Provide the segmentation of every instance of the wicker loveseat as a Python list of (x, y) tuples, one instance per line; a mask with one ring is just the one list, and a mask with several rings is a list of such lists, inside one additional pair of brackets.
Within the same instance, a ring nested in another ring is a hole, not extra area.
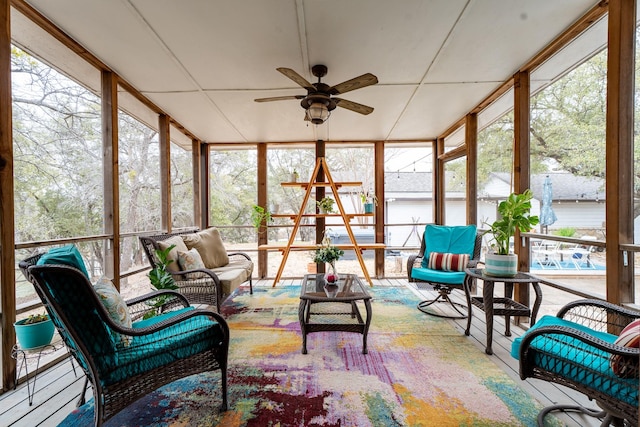
[[(169, 265), (169, 270), (174, 277), (179, 292), (184, 295), (191, 304), (205, 304), (219, 309), (222, 301), (244, 282), (248, 281), (251, 295), (253, 293), (252, 282), (253, 263), (248, 255), (242, 252), (226, 252), (216, 229), (212, 228), (203, 231), (193, 230), (139, 237), (152, 268), (156, 268), (158, 261), (155, 251), (164, 249), (173, 244), (184, 245), (183, 250), (197, 250), (201, 257), (209, 266), (203, 265), (198, 268), (181, 269), (178, 260), (180, 251), (177, 247), (171, 256), (174, 262)], [(212, 251), (216, 254), (208, 253)]]
[(543, 426), (545, 414), (555, 410), (580, 411), (604, 420), (601, 425), (637, 426), (639, 421), (638, 403), (639, 397), (639, 373), (640, 351), (638, 347), (639, 327), (634, 321), (640, 318), (640, 312), (631, 310), (599, 300), (579, 300), (565, 305), (556, 316), (545, 315), (522, 336), (513, 342), (511, 355), (519, 360), (521, 379), (534, 378), (563, 385), (584, 394), (598, 404), (599, 409), (588, 409), (573, 405), (556, 405), (543, 409), (538, 416), (538, 425)]
[[(107, 297), (98, 290), (98, 284), (90, 284), (83, 265), (72, 266), (53, 263), (39, 265), (38, 261), (47, 254), (38, 254), (19, 263), (19, 267), (27, 279), (33, 284), (49, 315), (66, 345), (86, 375), (85, 387), (82, 391), (79, 405), (83, 403), (87, 382), (91, 381), (94, 399), (94, 423), (98, 427), (132, 403), (158, 388), (181, 378), (202, 372), (219, 370), (221, 374), (221, 410), (227, 409), (227, 362), (229, 342), (229, 329), (224, 318), (212, 311), (193, 309), (181, 294), (174, 291), (154, 292), (122, 303), (116, 310), (119, 316), (123, 311), (130, 320), (125, 326), (114, 319), (114, 313), (105, 301)], [(157, 311), (156, 316), (144, 319), (150, 310)], [(114, 287), (113, 294), (118, 294)]]

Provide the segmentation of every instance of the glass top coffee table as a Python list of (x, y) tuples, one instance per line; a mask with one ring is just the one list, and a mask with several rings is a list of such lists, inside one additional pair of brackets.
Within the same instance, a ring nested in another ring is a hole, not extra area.
[[(324, 274), (309, 274), (304, 276), (301, 287), (299, 317), (303, 341), (302, 346), (302, 353), (307, 355), (307, 334), (314, 332), (329, 331), (355, 332), (363, 335), (363, 354), (367, 354), (367, 335), (372, 316), (371, 299), (364, 284), (356, 274), (342, 274), (336, 285), (331, 286), (324, 280)], [(366, 319), (363, 319), (357, 304), (359, 301), (363, 303), (366, 311)]]

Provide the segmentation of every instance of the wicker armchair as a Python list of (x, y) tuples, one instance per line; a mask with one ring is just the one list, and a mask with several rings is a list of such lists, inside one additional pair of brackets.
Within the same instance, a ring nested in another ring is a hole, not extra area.
[[(615, 343), (618, 334), (627, 325), (636, 319), (640, 319), (640, 313), (601, 300), (580, 300), (568, 304), (561, 309), (556, 316), (543, 316), (525, 335), (513, 341), (512, 356), (519, 359), (521, 379), (534, 378), (563, 385), (579, 392), (596, 401), (600, 409), (589, 409), (573, 405), (555, 405), (543, 409), (538, 416), (538, 425), (542, 427), (544, 418), (550, 411), (578, 411), (604, 420), (601, 425), (637, 426), (639, 421), (638, 403), (639, 395), (639, 373), (640, 349), (626, 347)], [(617, 374), (612, 370), (615, 362)]]
[[(212, 269), (206, 268), (175, 272), (170, 272), (174, 277), (179, 292), (184, 295), (191, 304), (205, 304), (216, 308), (219, 312), (221, 302), (238, 286), (239, 282), (249, 281), (250, 294), (253, 294), (252, 279), (253, 264), (249, 255), (242, 252), (227, 252), (229, 259), (229, 264), (220, 268)], [(187, 236), (195, 233), (199, 230), (191, 230), (172, 233), (144, 236), (139, 237), (141, 243), (152, 268), (155, 268), (158, 261), (155, 252), (159, 248), (159, 242), (166, 240), (174, 236)], [(204, 274), (204, 278), (189, 278), (188, 275), (199, 272)]]
[[(429, 257), (432, 252), (443, 252), (466, 253), (470, 256), (466, 268), (476, 268), (479, 262), (482, 242), (482, 234), (477, 233), (475, 226), (444, 226), (428, 224), (421, 240), (421, 247), (419, 253), (408, 257), (407, 266), (408, 281), (418, 283), (419, 288), (421, 283), (425, 283), (439, 293), (435, 299), (421, 301), (418, 305), (418, 309), (427, 314), (439, 317), (462, 319), (467, 317), (468, 306), (452, 301), (449, 296), (453, 289), (464, 290), (463, 284), (465, 280), (470, 280), (464, 271), (444, 271), (427, 268)], [(427, 308), (438, 302), (446, 303), (454, 310), (451, 315), (435, 311)]]
[[(94, 403), (94, 422), (98, 427), (135, 401), (161, 386), (190, 375), (207, 371), (221, 370), (222, 410), (227, 410), (227, 360), (229, 341), (229, 330), (225, 320), (218, 314), (211, 311), (199, 310), (190, 307), (185, 297), (174, 291), (154, 292), (126, 302), (133, 322), (132, 328), (123, 327), (114, 322), (84, 273), (68, 265), (36, 265), (42, 253), (20, 262), (19, 267), (27, 279), (32, 282), (47, 311), (68, 348), (86, 375), (85, 388), (89, 380), (92, 384)], [(156, 316), (143, 320), (144, 315), (152, 309), (160, 309)], [(161, 295), (165, 302), (154, 307), (149, 303), (158, 302)], [(83, 389), (79, 404), (83, 403), (85, 390)]]

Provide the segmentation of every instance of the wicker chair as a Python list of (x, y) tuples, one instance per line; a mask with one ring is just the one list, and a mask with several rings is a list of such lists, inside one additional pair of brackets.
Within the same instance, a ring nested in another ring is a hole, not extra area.
[[(453, 289), (464, 290), (463, 284), (465, 280), (472, 280), (462, 271), (449, 271), (435, 270), (427, 267), (430, 252), (450, 252), (461, 253), (465, 252), (469, 254), (469, 261), (465, 268), (474, 268), (478, 266), (480, 257), (482, 241), (482, 234), (477, 233), (474, 226), (443, 226), (428, 224), (425, 229), (418, 254), (409, 256), (407, 263), (408, 281), (417, 283), (419, 288), (421, 283), (426, 283), (439, 294), (435, 299), (421, 301), (417, 308), (427, 314), (439, 317), (458, 319), (463, 319), (467, 317), (468, 307), (463, 304), (452, 301), (449, 296)], [(449, 304), (454, 310), (451, 315), (435, 311), (427, 308), (438, 302)], [(468, 241), (459, 241), (458, 236), (462, 239), (470, 237), (474, 243), (472, 248)]]
[[(200, 269), (176, 272), (171, 272), (174, 277), (179, 292), (184, 295), (191, 304), (203, 304), (216, 307), (219, 313), (220, 305), (233, 289), (228, 278), (232, 281), (241, 273), (243, 282), (246, 275), (250, 286), (250, 294), (253, 294), (251, 273), (253, 265), (250, 256), (242, 252), (227, 252), (230, 261), (228, 265), (219, 269)], [(160, 249), (159, 242), (166, 240), (174, 236), (183, 236), (195, 233), (199, 230), (184, 231), (139, 237), (141, 243), (152, 268), (156, 268), (157, 259), (155, 251)], [(206, 277), (194, 279), (186, 277), (188, 273), (204, 273)], [(250, 270), (247, 276), (246, 274), (248, 265)]]
[[(94, 403), (94, 423), (98, 427), (135, 401), (161, 386), (190, 375), (207, 371), (221, 370), (222, 410), (227, 410), (227, 359), (229, 343), (229, 329), (225, 321), (218, 313), (191, 308), (185, 297), (174, 291), (154, 292), (126, 302), (134, 324), (131, 328), (122, 327), (113, 321), (83, 272), (68, 265), (36, 265), (42, 254), (29, 258), (19, 263), (19, 267), (27, 279), (32, 282), (47, 311), (68, 348), (86, 374), (85, 389), (89, 380), (92, 384)], [(149, 302), (157, 302), (160, 295), (164, 298), (164, 304), (159, 304), (160, 314), (142, 321), (144, 314), (153, 308)], [(84, 401), (85, 388), (83, 389), (80, 404)]]
[[(600, 409), (590, 409), (572, 405), (554, 405), (543, 409), (538, 416), (538, 425), (543, 426), (545, 416), (552, 411), (577, 411), (602, 419), (602, 426), (637, 426), (639, 422), (638, 402), (639, 396), (638, 364), (640, 359), (640, 349), (625, 347), (615, 343), (618, 333), (633, 320), (640, 319), (640, 313), (601, 300), (579, 300), (568, 304), (561, 309), (556, 316), (543, 316), (525, 335), (513, 341), (512, 356), (519, 359), (521, 379), (534, 378), (563, 385), (584, 394), (591, 400), (595, 400)], [(617, 375), (612, 368), (612, 361), (616, 361)]]

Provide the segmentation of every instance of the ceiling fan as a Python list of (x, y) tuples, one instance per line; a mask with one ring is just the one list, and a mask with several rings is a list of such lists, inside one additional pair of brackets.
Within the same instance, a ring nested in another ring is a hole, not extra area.
[(378, 83), (377, 77), (371, 73), (367, 73), (333, 86), (329, 86), (321, 82), (321, 78), (327, 74), (327, 67), (324, 65), (314, 65), (311, 70), (313, 75), (318, 77), (318, 82), (312, 84), (299, 74), (293, 70), (288, 68), (277, 68), (277, 70), (308, 91), (306, 95), (301, 95), (285, 96), (255, 99), (256, 102), (265, 102), (294, 99), (301, 99), (300, 105), (306, 110), (305, 119), (315, 124), (322, 124), (329, 116), (331, 111), (339, 106), (364, 115), (370, 114), (375, 109), (365, 105), (332, 96), (341, 94)]

